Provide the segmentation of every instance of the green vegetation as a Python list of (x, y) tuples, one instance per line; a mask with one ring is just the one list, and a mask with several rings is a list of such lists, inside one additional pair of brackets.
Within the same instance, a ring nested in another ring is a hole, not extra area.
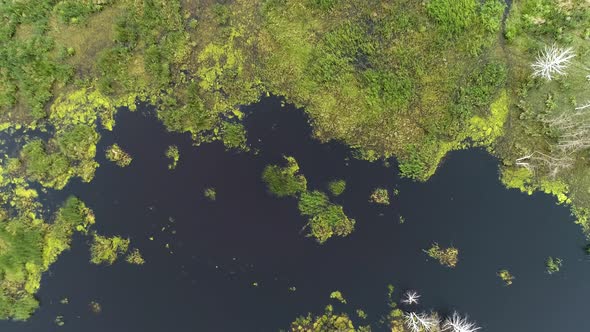
[(387, 189), (383, 188), (376, 188), (371, 194), (369, 201), (373, 203), (384, 205), (389, 205), (390, 203), (389, 193)]
[(205, 188), (203, 193), (205, 197), (211, 201), (215, 201), (216, 199), (216, 192), (215, 188), (209, 187), (210, 188)]
[(512, 285), (514, 278), (514, 277), (508, 270), (504, 269), (501, 270), (496, 274), (500, 277), (507, 286)]
[[(197, 144), (221, 139), (228, 148), (247, 149), (240, 107), (257, 101), (263, 93), (278, 95), (306, 110), (314, 128), (314, 135), (322, 141), (341, 140), (356, 150), (359, 157), (369, 160), (397, 157), (402, 175), (419, 180), (427, 180), (448, 151), (475, 145), (485, 147), (501, 159), (507, 172), (521, 167), (514, 161), (535, 152), (551, 155), (562, 134), (548, 122), (585, 102), (586, 71), (569, 69), (567, 78), (546, 82), (531, 78), (530, 64), (545, 45), (557, 44), (572, 48), (576, 54), (573, 68), (586, 68), (589, 55), (583, 43), (588, 36), (588, 6), (581, 0), (562, 3), (548, 0), (518, 0), (511, 8), (502, 40), (501, 33), (504, 2), (499, 0), (432, 0), (425, 2), (403, 0), (387, 3), (372, 1), (352, 4), (345, 1), (235, 1), (225, 4), (192, 5), (179, 0), (139, 2), (127, 1), (27, 1), (2, 5), (3, 28), (0, 33), (0, 123), (4, 127), (45, 128), (53, 141), (60, 132), (67, 132), (79, 124), (95, 129), (98, 119), (106, 129), (112, 129), (117, 105), (134, 109), (137, 100), (153, 103), (160, 119), (170, 131), (189, 132)], [(26, 177), (47, 187), (62, 188), (73, 175), (89, 181), (96, 166), (91, 155), (68, 156), (70, 146), (55, 150), (54, 141), (29, 145)], [(556, 180), (568, 187), (566, 195), (581, 223), (586, 223), (590, 200), (582, 151), (576, 151), (567, 166), (556, 172), (542, 157), (530, 162), (536, 168), (528, 190), (543, 190), (541, 183)]]
[(355, 311), (357, 315), (360, 319), (366, 320), (368, 317), (368, 316), (365, 311), (361, 309), (358, 309)]
[(92, 243), (90, 249), (91, 257), (90, 261), (94, 264), (105, 264), (112, 265), (117, 259), (121, 255), (125, 254), (127, 251), (130, 243), (130, 239), (125, 239), (119, 236), (108, 237), (104, 237), (97, 234), (94, 234)]
[(264, 169), (262, 176), (263, 181), (265, 182), (270, 192), (278, 197), (294, 196), (306, 190), (307, 188), (307, 181), (304, 176), (299, 174), (299, 166), (295, 158), (288, 156), (283, 156), (286, 162), (286, 166), (270, 165)]
[(71, 197), (65, 202), (55, 215), (52, 223), (46, 223), (42, 220), (37, 218), (34, 210), (22, 211), (15, 218), (9, 218), (4, 210), (0, 222), (0, 319), (26, 320), (39, 305), (34, 296), (39, 288), (42, 275), (62, 252), (69, 249), (72, 235), (75, 231), (86, 232), (89, 226), (94, 223), (94, 214), (79, 199)]
[[(587, 167), (589, 131), (579, 124), (588, 123), (588, 81), (590, 9), (586, 1), (514, 0), (502, 32), (503, 0), (360, 1), (314, 0), (271, 1), (265, 0), (192, 3), (178, 0), (121, 1), (23, 0), (0, 4), (0, 127), (17, 143), (17, 150), (2, 156), (0, 163), (0, 197), (8, 210), (0, 214), (0, 318), (26, 319), (38, 304), (34, 298), (40, 276), (68, 245), (73, 229), (85, 232), (90, 223), (85, 217), (73, 224), (59, 220), (68, 203), (57, 212), (53, 223), (42, 221), (38, 192), (28, 186), (32, 182), (51, 189), (63, 189), (72, 178), (91, 181), (98, 166), (95, 160), (99, 125), (112, 131), (118, 106), (134, 110), (138, 101), (151, 103), (167, 130), (190, 133), (196, 144), (221, 140), (228, 149), (248, 150), (241, 106), (254, 103), (264, 94), (276, 95), (306, 110), (316, 138), (323, 142), (338, 140), (355, 150), (354, 156), (371, 161), (396, 157), (402, 176), (422, 181), (429, 179), (448, 151), (475, 146), (484, 147), (501, 161), (501, 180), (506, 186), (530, 193), (541, 191), (554, 196), (559, 204), (568, 204), (585, 232), (590, 235), (590, 171)], [(343, 236), (351, 232), (355, 221), (346, 217), (341, 207), (308, 190), (305, 178), (298, 174), (298, 165), (287, 158), (287, 167), (269, 166), (262, 175), (271, 192), (280, 197), (294, 196), (303, 201), (312, 235), (322, 242), (334, 234)], [(541, 51), (552, 44), (575, 55), (563, 76), (549, 80), (533, 75), (532, 63), (538, 61)], [(179, 157), (177, 149), (169, 168), (175, 168)], [(80, 214), (92, 215), (78, 204)]]
[(333, 196), (339, 196), (345, 191), (346, 187), (346, 183), (345, 181), (340, 179), (341, 180), (336, 180), (332, 181), (328, 184), (328, 188), (330, 192)]
[[(590, 136), (575, 124), (586, 122), (587, 114), (583, 108), (588, 102), (588, 74), (587, 68), (590, 55), (587, 51), (587, 41), (590, 28), (590, 7), (583, 1), (521, 0), (513, 4), (506, 23), (507, 47), (511, 55), (508, 60), (510, 64), (509, 111), (502, 139), (498, 140), (494, 149), (503, 162), (502, 179), (505, 184), (529, 193), (538, 190), (556, 196), (558, 203), (572, 204), (572, 212), (586, 233), (590, 233), (590, 221), (587, 217), (590, 205), (590, 193), (587, 189), (590, 178), (590, 173), (586, 164), (587, 149), (576, 147)], [(556, 75), (551, 81), (541, 77), (533, 77), (532, 63), (537, 62), (541, 51), (552, 45), (564, 50), (570, 48), (575, 56), (564, 70), (565, 76)], [(579, 140), (569, 140), (573, 135)]]
[[(41, 110), (55, 96), (51, 109), (56, 111), (77, 104), (94, 111), (105, 127), (112, 128), (114, 107), (119, 106), (134, 108), (136, 99), (149, 101), (157, 107), (158, 116), (169, 130), (190, 133), (197, 143), (221, 139), (228, 148), (246, 148), (245, 132), (240, 122), (243, 117), (238, 106), (254, 103), (264, 93), (272, 93), (305, 108), (312, 120), (316, 137), (323, 141), (341, 140), (359, 151), (358, 156), (371, 160), (396, 156), (400, 161), (400, 168), (405, 176), (423, 180), (430, 176), (446, 152), (459, 147), (469, 137), (471, 116), (482, 116), (502, 87), (506, 77), (500, 54), (495, 54), (504, 6), (500, 0), (429, 1), (427, 5), (405, 0), (392, 3), (365, 2), (355, 5), (342, 1), (320, 1), (298, 0), (290, 4), (273, 1), (234, 2), (223, 5), (206, 4), (198, 8), (178, 0), (168, 1), (156, 0), (139, 5), (132, 1), (106, 2), (100, 5), (66, 1), (55, 4), (48, 1), (41, 7), (3, 8), (3, 14), (12, 19), (2, 39), (3, 44), (27, 49), (28, 42), (42, 40), (44, 57), (12, 57), (10, 52), (1, 54), (7, 69), (3, 98), (6, 111), (15, 109), (24, 114), (22, 124), (44, 123), (46, 116)], [(50, 70), (18, 72), (25, 67), (19, 61), (36, 65), (40, 61)], [(22, 91), (33, 91), (28, 104), (21, 96)], [(27, 26), (32, 22), (40, 25), (31, 31)], [(38, 78), (33, 85), (30, 77)], [(77, 37), (67, 40), (64, 35)]]
[(442, 248), (435, 242), (428, 250), (424, 250), (428, 255), (433, 258), (438, 260), (440, 264), (451, 268), (455, 268), (458, 262), (458, 258), (459, 250), (454, 247)]
[(132, 161), (132, 157), (126, 152), (117, 144), (114, 144), (107, 148), (106, 153), (106, 158), (111, 161), (116, 163), (117, 165), (121, 167), (125, 167), (129, 165)]
[(328, 332), (332, 331), (347, 332), (355, 332), (357, 331), (349, 317), (345, 314), (335, 314), (332, 306), (327, 306), (323, 315), (312, 317), (311, 313), (306, 316), (298, 317), (291, 325), (289, 331), (296, 332)]
[(248, 151), (249, 149), (247, 145), (246, 131), (242, 123), (223, 122), (221, 126), (220, 131), (221, 139), (226, 147), (232, 149), (240, 149), (243, 151)]
[(559, 258), (554, 258), (550, 256), (551, 257), (548, 257), (545, 263), (547, 274), (551, 274), (559, 272), (562, 266), (562, 260)]
[(142, 265), (146, 262), (138, 249), (133, 249), (126, 257), (125, 259), (127, 263), (135, 265)]
[(299, 166), (296, 160), (292, 157), (284, 157), (286, 161), (286, 166), (270, 165), (263, 170), (262, 178), (271, 193), (279, 197), (284, 197), (289, 196), (299, 198), (298, 207), (301, 215), (309, 217), (308, 225), (310, 231), (309, 236), (314, 237), (319, 243), (323, 243), (335, 235), (344, 237), (348, 235), (354, 230), (355, 220), (347, 217), (342, 206), (332, 203), (326, 194), (317, 190), (311, 191), (307, 191), (307, 181), (303, 174), (299, 174)]
[(317, 215), (322, 213), (330, 204), (328, 196), (322, 192), (317, 191), (306, 192), (302, 193), (299, 199), (298, 206), (299, 210), (302, 215), (311, 216)]
[[(388, 297), (388, 305), (389, 309), (388, 313), (379, 320), (379, 329), (384, 328), (392, 332), (427, 331), (440, 331), (449, 330), (448, 324), (443, 324), (453, 318), (455, 322), (461, 321), (468, 323), (458, 327), (460, 328), (467, 327), (477, 330), (481, 329), (477, 325), (466, 318), (461, 316), (456, 312), (445, 318), (435, 311), (417, 313), (412, 311), (404, 311), (398, 307), (397, 303), (393, 299), (394, 287), (389, 284)], [(301, 331), (306, 332), (371, 332), (371, 325), (360, 326), (356, 327), (352, 319), (345, 313), (336, 313), (333, 306), (328, 305), (323, 314), (317, 315), (308, 314), (307, 316), (300, 316), (292, 323), (288, 331), (295, 332)], [(368, 316), (366, 312), (358, 308), (355, 312), (359, 319), (366, 320)], [(416, 324), (411, 328), (412, 324), (407, 324), (413, 320), (420, 320), (426, 324)], [(338, 298), (340, 295), (338, 291), (331, 294), (337, 293), (331, 298)], [(342, 301), (341, 305), (347, 304)]]
[(338, 301), (343, 304), (345, 304), (347, 303), (346, 299), (345, 299), (340, 291), (334, 291), (330, 294), (330, 298)]
[(20, 174), (24, 174), (30, 181), (38, 181), (42, 186), (58, 189), (62, 189), (67, 183), (71, 177), (76, 176), (80, 177), (83, 181), (88, 182), (93, 178), (94, 172), (98, 165), (94, 160), (96, 152), (96, 143), (98, 142), (99, 136), (93, 128), (86, 125), (77, 125), (61, 132), (47, 143), (39, 139), (33, 140), (25, 145), (21, 151), (19, 160), (20, 162)]
[(171, 170), (175, 169), (180, 158), (180, 153), (177, 146), (173, 145), (172, 145), (167, 148), (167, 149), (165, 153), (166, 157), (170, 159), (170, 163), (167, 167)]
[(308, 224), (310, 228), (310, 236), (314, 237), (319, 243), (323, 243), (334, 235), (345, 237), (354, 231), (355, 220), (347, 217), (343, 210), (342, 206), (331, 203), (328, 198), (324, 193), (317, 191), (306, 191), (301, 194), (299, 198), (299, 210), (301, 214), (310, 218)]

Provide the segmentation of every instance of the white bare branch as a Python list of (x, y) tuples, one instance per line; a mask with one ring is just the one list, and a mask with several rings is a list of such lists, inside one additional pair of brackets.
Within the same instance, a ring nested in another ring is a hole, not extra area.
[(580, 152), (590, 148), (590, 101), (582, 105), (576, 107), (572, 110), (563, 112), (556, 116), (542, 116), (540, 120), (551, 132), (555, 138), (554, 142), (549, 144), (548, 152), (535, 151), (529, 154), (515, 160), (515, 165), (534, 171), (541, 169), (547, 172), (549, 176), (555, 177), (562, 171), (572, 168), (576, 160), (575, 155)]
[(481, 328), (477, 326), (474, 322), (469, 321), (467, 317), (463, 317), (455, 311), (452, 316), (446, 319), (443, 324), (443, 331), (456, 332), (474, 332), (480, 330)]
[(407, 291), (404, 295), (403, 300), (402, 298), (401, 302), (408, 305), (417, 304), (419, 303), (419, 299), (421, 296), (415, 291)]
[(558, 139), (554, 149), (567, 154), (575, 153), (590, 147), (590, 103), (576, 107), (573, 112), (564, 112), (559, 116), (552, 118), (545, 118), (541, 120), (557, 135)]
[(566, 75), (566, 69), (571, 63), (571, 59), (575, 57), (575, 54), (572, 48), (563, 49), (556, 46), (555, 44), (551, 46), (545, 46), (544, 50), (540, 52), (535, 61), (531, 66), (534, 70), (533, 75), (535, 77), (541, 77), (549, 81), (551, 81), (556, 76)]
[(440, 331), (440, 320), (435, 312), (431, 314), (421, 313), (408, 312), (404, 314), (404, 325), (412, 332), (436, 332)]
[[(590, 108), (590, 100), (586, 102), (586, 104), (575, 108), (575, 110), (584, 110), (588, 108)], [(589, 74), (589, 78), (590, 80), (590, 76)]]
[(541, 152), (535, 151), (535, 152), (517, 159), (516, 158), (515, 165), (526, 168), (532, 171), (534, 171), (538, 168), (542, 167), (547, 170), (550, 176), (554, 178), (562, 171), (573, 167), (575, 160), (573, 157), (567, 154), (562, 154), (554, 156), (545, 154)]

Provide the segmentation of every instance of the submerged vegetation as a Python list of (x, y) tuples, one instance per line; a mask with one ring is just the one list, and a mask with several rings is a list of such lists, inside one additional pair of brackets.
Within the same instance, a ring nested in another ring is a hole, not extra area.
[(102, 306), (99, 302), (95, 301), (91, 301), (88, 305), (89, 309), (92, 313), (97, 315), (101, 313), (102, 311)]
[(65, 325), (64, 317), (60, 315), (59, 315), (54, 319), (54, 323), (58, 326), (60, 326), (60, 327)]
[(430, 257), (438, 260), (440, 264), (451, 268), (455, 268), (458, 262), (458, 257), (459, 251), (456, 247), (441, 248), (438, 243), (434, 243), (428, 250), (424, 250)]

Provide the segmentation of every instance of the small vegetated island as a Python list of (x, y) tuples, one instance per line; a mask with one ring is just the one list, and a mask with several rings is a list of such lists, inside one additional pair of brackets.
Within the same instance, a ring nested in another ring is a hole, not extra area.
[(425, 253), (432, 258), (436, 259), (442, 265), (452, 268), (456, 267), (458, 262), (459, 250), (454, 247), (450, 247), (444, 248), (440, 247), (438, 243), (434, 243), (428, 250), (424, 250)]
[(383, 188), (377, 188), (371, 193), (369, 201), (376, 204), (385, 205), (389, 205), (390, 203), (390, 199), (389, 192), (387, 189)]
[(132, 157), (126, 152), (117, 144), (112, 144), (106, 151), (106, 158), (121, 167), (125, 167), (129, 165), (132, 161)]
[(317, 190), (309, 191), (307, 188), (307, 181), (303, 174), (299, 174), (299, 166), (297, 162), (293, 157), (285, 156), (285, 166), (270, 165), (265, 168), (263, 172), (262, 177), (271, 193), (279, 197), (294, 197), (298, 199), (298, 207), (301, 215), (308, 217), (308, 224), (305, 226), (309, 228), (309, 236), (314, 237), (319, 243), (323, 243), (333, 236), (345, 236), (349, 234), (354, 230), (355, 220), (346, 216), (342, 206), (332, 203), (327, 195), (323, 192)]
[[(586, 0), (513, 0), (509, 9), (501, 0), (352, 1), (334, 0), (242, 0), (219, 2), (167, 0), (63, 0), (20, 0), (0, 3), (0, 131), (8, 142), (0, 147), (0, 318), (26, 320), (38, 305), (34, 297), (43, 273), (69, 245), (73, 232), (85, 232), (94, 219), (87, 206), (73, 197), (50, 217), (45, 217), (36, 187), (62, 190), (73, 177), (91, 182), (97, 167), (96, 148), (102, 130), (112, 130), (118, 109), (134, 111), (139, 100), (153, 105), (167, 130), (190, 134), (196, 144), (219, 140), (229, 149), (247, 150), (241, 106), (257, 102), (264, 93), (279, 96), (303, 109), (310, 117), (315, 136), (322, 142), (337, 140), (353, 148), (357, 157), (371, 161), (395, 156), (402, 176), (426, 182), (448, 151), (481, 146), (500, 159), (500, 179), (506, 186), (527, 192), (542, 191), (555, 196), (558, 203), (568, 204), (585, 232), (590, 233), (590, 169), (586, 161), (590, 139), (590, 54), (587, 50), (590, 27), (590, 8)], [(274, 195), (296, 197), (310, 235), (320, 242), (352, 232), (355, 222), (323, 192), (309, 189), (294, 160), (287, 158), (286, 165), (269, 166), (263, 176)], [(131, 158), (112, 145), (107, 157), (123, 167)], [(172, 148), (166, 152), (174, 169), (180, 154)], [(106, 253), (94, 256), (97, 261), (111, 263), (113, 256)], [(329, 186), (335, 197), (345, 186)], [(98, 237), (94, 248), (104, 248), (107, 243)], [(560, 264), (546, 264), (551, 272)]]

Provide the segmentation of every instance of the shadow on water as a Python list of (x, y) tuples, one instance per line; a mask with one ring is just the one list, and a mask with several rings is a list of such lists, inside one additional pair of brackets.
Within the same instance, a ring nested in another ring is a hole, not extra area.
[[(350, 152), (340, 144), (321, 144), (311, 139), (309, 126), (302, 113), (289, 106), (281, 107), (280, 101), (271, 97), (248, 109), (247, 126), (251, 144), (261, 154), (226, 152), (221, 143), (193, 147), (188, 135), (167, 133), (156, 119), (137, 112), (120, 112), (114, 133), (104, 133), (98, 150), (100, 166), (91, 185), (74, 182), (66, 190), (80, 196), (95, 211), (99, 233), (129, 235), (133, 245), (142, 251), (148, 263), (139, 267), (120, 262), (110, 267), (90, 266), (86, 240), (77, 236), (72, 250), (62, 255), (44, 278), (39, 295), (43, 305), (29, 323), (0, 322), (1, 332), (48, 331), (151, 331), (274, 331), (286, 327), (299, 314), (322, 311), (332, 290), (341, 290), (349, 304), (336, 306), (337, 310), (364, 309), (378, 331), (387, 329), (376, 323), (385, 312), (387, 284), (394, 284), (398, 290), (417, 289), (422, 295), (421, 309), (467, 312), (488, 331), (527, 331), (590, 330), (590, 323), (584, 318), (586, 298), (590, 298), (590, 263), (585, 260), (582, 249), (584, 238), (565, 207), (555, 206), (553, 198), (538, 194), (531, 196), (503, 188), (497, 178), (497, 161), (481, 150), (453, 152), (435, 176), (425, 184), (399, 179), (393, 168), (347, 158)], [(296, 157), (312, 188), (324, 189), (329, 179), (346, 178), (348, 190), (337, 200), (357, 222), (357, 230), (347, 238), (330, 240), (322, 247), (300, 233), (305, 221), (298, 213), (295, 199), (276, 199), (267, 194), (259, 177), (265, 165), (281, 160), (282, 153)], [(459, 266), (451, 271), (428, 259), (422, 250), (435, 241), (444, 246), (453, 244), (461, 250)], [(116, 141), (135, 158), (129, 168), (121, 169), (104, 159), (104, 148)], [(376, 207), (368, 202), (369, 193), (377, 186), (398, 187), (400, 194), (389, 207)], [(177, 144), (182, 154), (177, 170), (169, 171), (163, 153), (169, 144)], [(558, 274), (549, 277), (544, 271), (544, 260), (548, 255), (564, 258), (564, 269)], [(517, 277), (513, 285), (505, 288), (495, 273), (505, 267)], [(218, 200), (210, 202), (203, 195), (203, 188), (216, 187)], [(94, 299), (103, 305), (100, 315), (91, 314), (87, 304)], [(65, 326), (59, 328), (52, 322), (57, 315), (64, 315)], [(64, 192), (52, 193), (55, 202), (65, 198)], [(57, 303), (66, 296), (71, 304)], [(398, 215), (403, 215), (407, 222), (400, 224)]]

